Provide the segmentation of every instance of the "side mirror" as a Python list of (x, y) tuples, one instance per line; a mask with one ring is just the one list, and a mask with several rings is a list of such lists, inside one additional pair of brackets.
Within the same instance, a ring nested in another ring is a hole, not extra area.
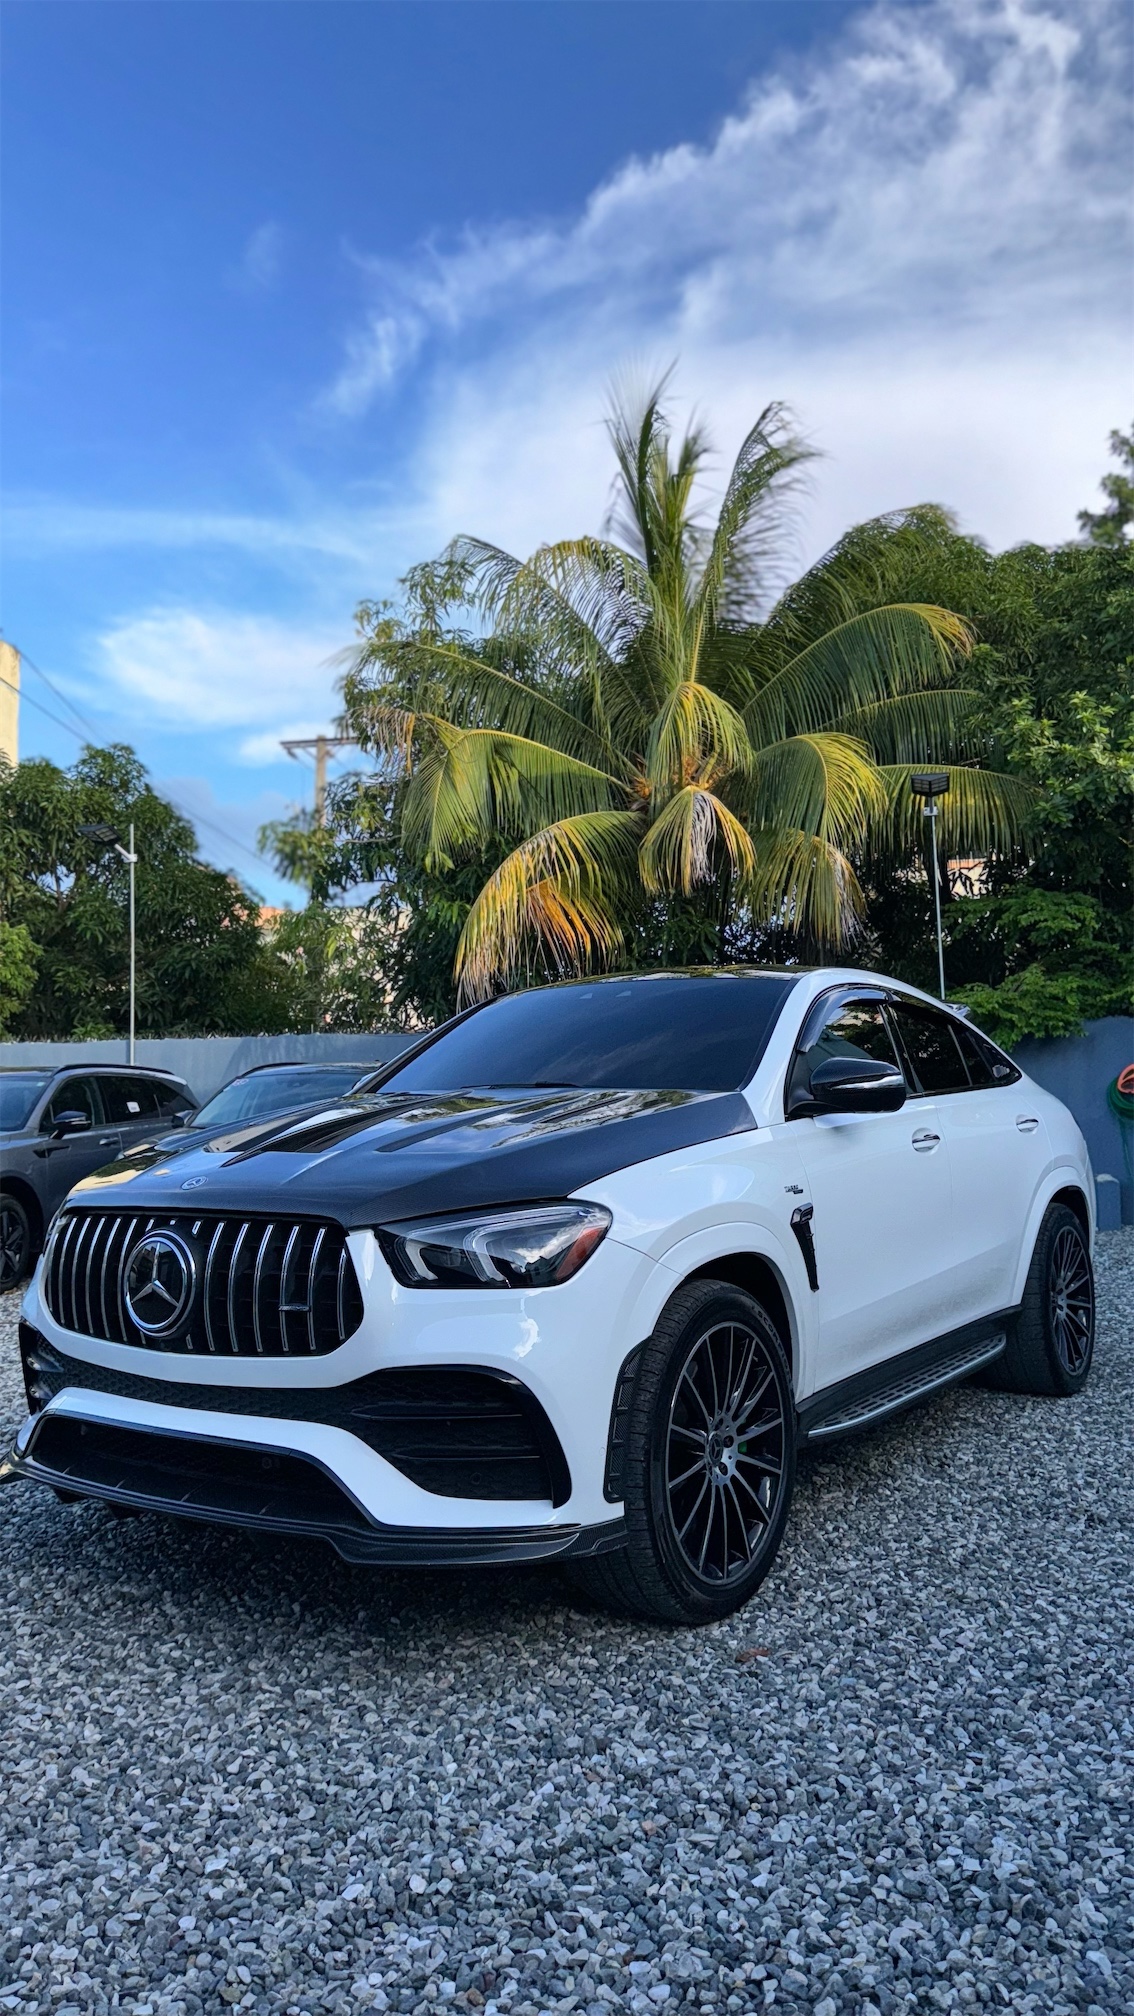
[(86, 1112), (78, 1109), (68, 1109), (57, 1115), (50, 1130), (50, 1138), (58, 1139), (90, 1130), (92, 1123), (90, 1117)]
[(812, 1070), (809, 1080), (810, 1111), (832, 1113), (863, 1113), (896, 1111), (905, 1104), (907, 1093), (904, 1077), (897, 1066), (866, 1058), (836, 1057), (822, 1060)]
[(175, 1112), (169, 1116), (169, 1125), (171, 1129), (185, 1128), (188, 1124), (191, 1116), (187, 1110), (182, 1109)]

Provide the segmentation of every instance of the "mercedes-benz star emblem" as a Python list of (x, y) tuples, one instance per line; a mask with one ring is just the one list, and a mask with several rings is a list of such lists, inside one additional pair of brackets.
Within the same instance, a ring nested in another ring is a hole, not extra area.
[(193, 1294), (195, 1264), (191, 1250), (177, 1234), (169, 1231), (154, 1231), (146, 1234), (134, 1247), (129, 1257), (124, 1280), (124, 1297), (127, 1310), (136, 1327), (148, 1337), (164, 1337), (176, 1329), (187, 1311)]

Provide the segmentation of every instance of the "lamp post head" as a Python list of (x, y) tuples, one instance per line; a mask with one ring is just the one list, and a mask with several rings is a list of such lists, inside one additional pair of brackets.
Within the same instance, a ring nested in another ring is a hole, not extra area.
[(934, 799), (947, 795), (949, 788), (949, 775), (947, 771), (934, 770), (915, 773), (910, 777), (910, 790), (915, 797)]
[(85, 837), (105, 848), (121, 844), (121, 835), (115, 827), (102, 823), (88, 823), (79, 825), (79, 832)]

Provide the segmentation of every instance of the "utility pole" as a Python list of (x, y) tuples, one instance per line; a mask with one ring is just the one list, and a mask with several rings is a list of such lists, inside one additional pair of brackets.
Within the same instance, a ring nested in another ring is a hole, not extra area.
[(320, 734), (310, 738), (300, 738), (282, 741), (281, 746), (292, 758), (297, 759), (303, 753), (310, 751), (314, 753), (315, 787), (314, 805), (317, 825), (322, 826), (326, 824), (326, 781), (328, 751), (352, 745), (355, 738), (348, 736), (333, 736)]
[(79, 832), (97, 846), (106, 849), (112, 848), (129, 865), (129, 892), (128, 905), (129, 927), (129, 1019), (128, 1060), (131, 1065), (135, 1063), (136, 1007), (136, 924), (135, 873), (138, 857), (135, 847), (135, 828), (132, 821), (128, 826), (129, 846), (124, 848), (118, 830), (111, 825), (98, 823), (80, 825)]

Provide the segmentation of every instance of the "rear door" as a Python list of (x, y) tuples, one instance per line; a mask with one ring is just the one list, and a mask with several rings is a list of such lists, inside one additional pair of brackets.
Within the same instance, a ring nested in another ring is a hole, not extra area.
[(922, 1097), (930, 1096), (948, 1146), (953, 1179), (953, 1238), (957, 1270), (955, 1293), (959, 1322), (976, 1320), (1006, 1308), (1012, 1297), (1023, 1235), (1049, 1150), (1038, 1108), (1021, 1095), (1021, 1073), (995, 1047), (962, 1023), (926, 1005), (898, 999), (893, 1008), (899, 1039)]
[[(64, 1079), (54, 1092), (40, 1124), (41, 1139), (35, 1151), (44, 1166), (44, 1199), (49, 1218), (70, 1189), (85, 1176), (114, 1159), (119, 1151), (119, 1137), (116, 1128), (106, 1123), (97, 1078), (76, 1076)], [(90, 1123), (82, 1132), (52, 1139), (51, 1131), (60, 1114), (70, 1111), (81, 1111)]]
[[(785, 1123), (806, 1172), (819, 1285), (816, 1298), (819, 1336), (816, 1388), (823, 1388), (925, 1341), (950, 1327), (949, 1290), (953, 1262), (950, 1237), (951, 1189), (948, 1153), (932, 1101), (917, 1101), (893, 1113), (807, 1116)], [(891, 1063), (898, 1062), (881, 995), (842, 989), (811, 1010), (789, 1082), (789, 1106), (794, 1085), (805, 1084), (815, 1063), (831, 1055), (857, 1055)]]
[(100, 1077), (100, 1082), (108, 1118), (112, 1119), (118, 1128), (123, 1153), (167, 1131), (167, 1122), (162, 1112), (155, 1081), (139, 1075), (124, 1073)]

